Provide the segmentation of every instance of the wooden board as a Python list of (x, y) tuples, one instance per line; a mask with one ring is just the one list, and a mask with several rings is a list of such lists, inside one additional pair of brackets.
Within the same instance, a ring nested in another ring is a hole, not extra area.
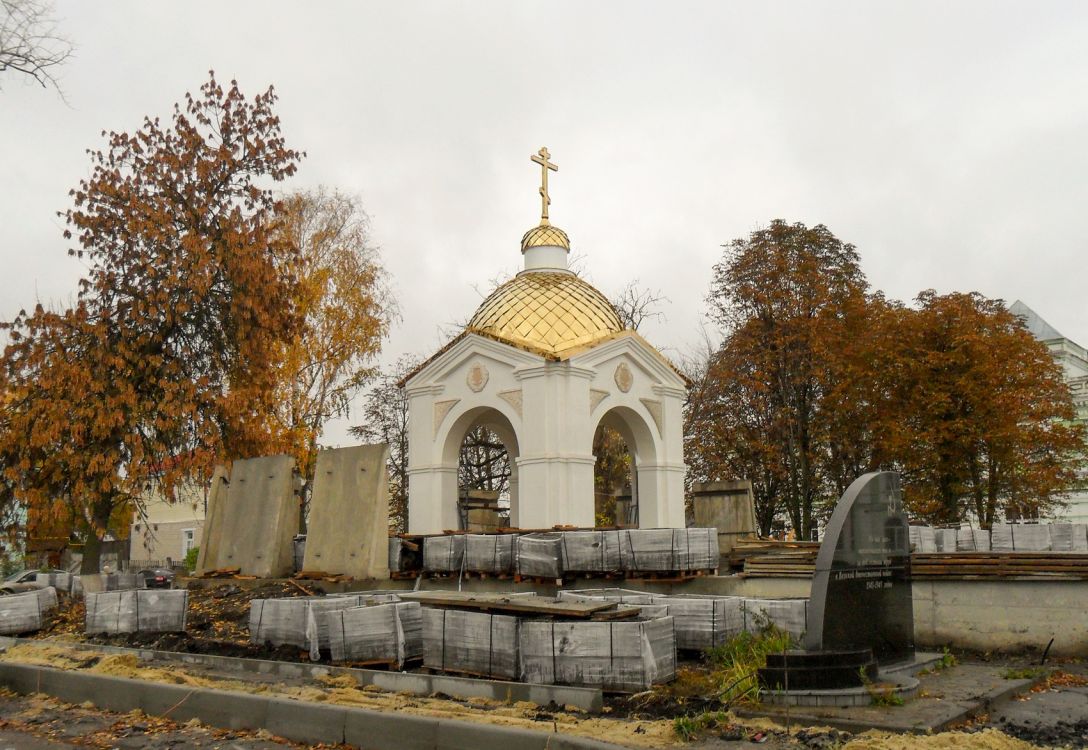
[(475, 594), (460, 592), (421, 591), (397, 593), (404, 601), (415, 601), (429, 606), (512, 614), (527, 614), (580, 619), (588, 619), (596, 614), (615, 609), (618, 605), (614, 602), (562, 601), (558, 602), (543, 598), (531, 597), (507, 597), (497, 594)]

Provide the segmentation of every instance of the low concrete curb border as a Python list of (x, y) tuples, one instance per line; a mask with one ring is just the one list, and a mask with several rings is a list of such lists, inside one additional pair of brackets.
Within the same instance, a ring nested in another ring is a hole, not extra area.
[(527, 701), (545, 706), (553, 703), (559, 706), (570, 705), (590, 713), (600, 713), (603, 705), (602, 690), (595, 688), (547, 685), (436, 675), (350, 668), (312, 663), (289, 662), (108, 646), (81, 642), (25, 639), (0, 636), (0, 650), (19, 644), (47, 644), (111, 654), (134, 654), (140, 661), (199, 665), (222, 671), (276, 676), (286, 679), (314, 679), (330, 676), (348, 676), (361, 686), (373, 685), (388, 692), (405, 692), (426, 697), (438, 693), (461, 699), (480, 697), (505, 702)]
[(138, 708), (149, 715), (166, 717), (181, 722), (196, 718), (209, 725), (227, 729), (266, 730), (277, 736), (303, 743), (343, 743), (372, 750), (506, 750), (514, 746), (520, 750), (617, 750), (619, 746), (573, 736), (399, 713), (387, 713), (330, 704), (319, 704), (227, 691), (156, 683), (8, 662), (0, 663), (0, 684), (20, 694), (44, 693), (69, 703), (90, 702), (102, 709), (124, 713)]

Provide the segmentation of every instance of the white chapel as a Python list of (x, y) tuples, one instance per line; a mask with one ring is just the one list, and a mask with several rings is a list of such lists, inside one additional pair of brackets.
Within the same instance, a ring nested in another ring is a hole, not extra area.
[(403, 381), (409, 404), (409, 532), (423, 534), (458, 528), (458, 464), (460, 448), (467, 433), (479, 424), (490, 428), (502, 441), (511, 459), (510, 525), (523, 528), (547, 528), (557, 525), (594, 526), (594, 434), (601, 423), (616, 429), (626, 442), (633, 461), (633, 497), (640, 527), (685, 527), (682, 407), (688, 382), (663, 355), (633, 330), (625, 330), (614, 308), (603, 294), (568, 268), (569, 237), (549, 221), (548, 172), (558, 170), (544, 148), (531, 159), (541, 167), (541, 221), (521, 238), (524, 269), (495, 290), (483, 302), (463, 331)]

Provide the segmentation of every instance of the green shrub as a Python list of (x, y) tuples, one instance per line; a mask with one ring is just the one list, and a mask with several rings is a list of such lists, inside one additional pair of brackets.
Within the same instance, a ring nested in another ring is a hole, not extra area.
[(199, 546), (192, 546), (187, 553), (184, 562), (186, 568), (191, 574), (195, 571), (197, 564), (199, 552)]

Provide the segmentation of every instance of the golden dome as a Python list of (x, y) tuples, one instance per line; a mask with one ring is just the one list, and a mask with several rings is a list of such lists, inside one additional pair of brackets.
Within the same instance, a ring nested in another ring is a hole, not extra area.
[(522, 253), (531, 247), (548, 246), (554, 246), (561, 247), (569, 251), (570, 247), (569, 237), (563, 230), (549, 224), (542, 223), (526, 232), (523, 236), (521, 243)]
[(468, 324), (466, 331), (484, 335), (552, 357), (560, 357), (565, 352), (588, 345), (622, 331), (623, 326), (613, 306), (596, 288), (569, 272), (530, 271), (522, 273), (499, 287), (487, 297)]

